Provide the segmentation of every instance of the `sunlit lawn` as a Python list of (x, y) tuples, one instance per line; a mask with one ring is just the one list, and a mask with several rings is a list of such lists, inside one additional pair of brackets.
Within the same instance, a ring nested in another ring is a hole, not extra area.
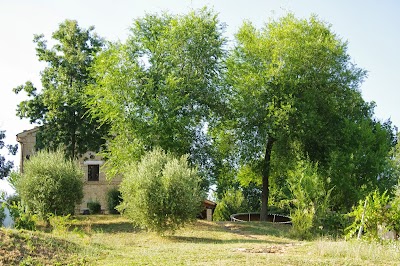
[[(380, 244), (356, 241), (345, 241), (319, 240), (306, 242), (289, 238), (290, 225), (277, 225), (256, 222), (252, 223), (214, 222), (199, 221), (176, 232), (172, 235), (160, 236), (156, 234), (136, 229), (126, 220), (119, 216), (103, 216), (82, 216), (78, 217), (68, 231), (61, 230), (51, 233), (36, 233), (41, 238), (51, 238), (61, 242), (53, 241), (52, 247), (66, 245), (74, 248), (57, 248), (55, 252), (66, 254), (58, 254), (63, 260), (58, 262), (66, 264), (109, 265), (268, 265), (399, 265), (400, 259), (400, 244)], [(42, 256), (33, 265), (46, 264), (46, 258)], [(18, 234), (15, 230), (3, 230), (3, 234)], [(2, 246), (8, 246), (4, 242), (1, 238)], [(33, 252), (30, 259), (35, 261)], [(33, 234), (25, 231), (23, 234)]]

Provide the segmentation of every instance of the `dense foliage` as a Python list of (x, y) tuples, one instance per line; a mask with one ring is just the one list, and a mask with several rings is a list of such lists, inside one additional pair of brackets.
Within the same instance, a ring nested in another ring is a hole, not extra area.
[(289, 171), (287, 177), (288, 189), (290, 190), (289, 203), (291, 212), (290, 215), (292, 219), (292, 231), (295, 236), (304, 239), (311, 237), (313, 228), (315, 229), (323, 225), (322, 219), (327, 216), (330, 209), (331, 190), (326, 189), (324, 180), (318, 171), (318, 165), (313, 163), (306, 159), (299, 159), (294, 169)]
[(115, 214), (119, 213), (116, 209), (117, 206), (121, 204), (121, 192), (116, 188), (111, 188), (107, 193), (107, 207), (110, 214)]
[(187, 160), (188, 156), (176, 157), (170, 153), (166, 153), (157, 147), (156, 149), (145, 154), (139, 163), (133, 163), (128, 169), (124, 177), (120, 187), (123, 201), (118, 210), (128, 217), (133, 223), (146, 229), (162, 233), (168, 231), (173, 231), (196, 218), (197, 214), (201, 211), (201, 204), (204, 196), (200, 188), (200, 179), (196, 170), (189, 167)]
[(18, 202), (14, 202), (8, 205), (10, 215), (13, 221), (13, 227), (16, 229), (21, 229), (30, 230), (32, 231), (36, 229), (37, 217), (38, 216), (34, 214), (25, 208), (25, 207), (19, 200)]
[(107, 134), (108, 126), (100, 123), (91, 117), (85, 104), (90, 99), (85, 93), (85, 87), (95, 81), (90, 75), (89, 71), (95, 56), (103, 48), (103, 40), (93, 33), (93, 26), (86, 30), (79, 27), (77, 21), (67, 20), (59, 25), (59, 29), (53, 33), (52, 38), (56, 44), (49, 49), (43, 35), (35, 35), (34, 41), (37, 45), (36, 50), (39, 61), (47, 63), (47, 67), (41, 72), (42, 89), (38, 91), (30, 81), (14, 89), (15, 94), (23, 90), (27, 93), (29, 99), (21, 102), (18, 107), (17, 114), (20, 118), (29, 118), (30, 122), (42, 125), (36, 139), (36, 148), (54, 149), (63, 146), (67, 155), (73, 158), (88, 151), (98, 151), (105, 142), (104, 138)]
[[(8, 161), (1, 153), (0, 156), (0, 179), (2, 179), (8, 176), (10, 172), (14, 165), (12, 161)], [(16, 154), (18, 146), (16, 145), (6, 145), (3, 140), (5, 137), (5, 131), (1, 130), (0, 131), (0, 150), (4, 148), (5, 147), (7, 147), (8, 151), (9, 154), (14, 155)]]
[(47, 219), (47, 215), (51, 213), (58, 215), (74, 214), (75, 205), (80, 203), (83, 197), (83, 172), (78, 162), (66, 159), (64, 153), (59, 149), (53, 152), (40, 151), (34, 155), (29, 160), (25, 162), (24, 171), (17, 180), (16, 189), (21, 198), (22, 203), (31, 211), (41, 216), (42, 218)]
[[(119, 209), (139, 226), (161, 232), (176, 229), (194, 217), (199, 207), (200, 190), (207, 191), (211, 182), (215, 182), (218, 204), (215, 219), (228, 219), (232, 213), (243, 211), (261, 211), (261, 220), (266, 220), (268, 209), (292, 215), (294, 233), (301, 238), (307, 238), (320, 227), (336, 234), (342, 231), (349, 219), (343, 218), (356, 204), (367, 197), (376, 202), (398, 204), (392, 197), (392, 190), (400, 174), (399, 146), (390, 120), (385, 122), (374, 119), (375, 104), (364, 101), (360, 88), (368, 73), (353, 62), (347, 50), (348, 44), (332, 31), (331, 26), (314, 16), (301, 20), (290, 14), (269, 22), (259, 29), (247, 21), (239, 28), (231, 50), (225, 50), (224, 25), (211, 10), (202, 9), (185, 15), (151, 14), (135, 19), (127, 41), (111, 43), (102, 51), (103, 41), (89, 30), (80, 29), (75, 21), (65, 21), (53, 35), (58, 44), (48, 50), (43, 36), (35, 36), (39, 60), (49, 64), (42, 74), (43, 91), (38, 92), (31, 82), (16, 88), (15, 92), (26, 91), (31, 99), (20, 103), (17, 114), (43, 125), (38, 135), (37, 147), (57, 148), (62, 143), (68, 156), (75, 157), (88, 150), (97, 150), (107, 142), (104, 153), (108, 178), (119, 174), (124, 176), (121, 189), (123, 201)], [(118, 192), (108, 194), (109, 211), (113, 210), (118, 201)], [(356, 218), (355, 227), (359, 226), (359, 205), (352, 215)], [(381, 215), (383, 210), (372, 209), (370, 216)], [(198, 172), (191, 170), (196, 165)], [(16, 183), (14, 176), (9, 179)]]
[(221, 95), (221, 66), (224, 53), (222, 47), (225, 41), (222, 35), (223, 27), (214, 13), (205, 9), (185, 15), (148, 15), (134, 21), (130, 36), (125, 44), (114, 44), (97, 58), (94, 67), (96, 82), (88, 91), (92, 98), (89, 102), (90, 109), (100, 119), (111, 124), (111, 136), (108, 147), (109, 169), (114, 172), (123, 172), (124, 162), (134, 158), (138, 159), (145, 151), (157, 146), (180, 155), (189, 154), (190, 162), (199, 166), (199, 170), (203, 172), (207, 167), (207, 158), (204, 153), (210, 143), (204, 128), (210, 126), (210, 120), (217, 110)]
[(398, 189), (395, 197), (391, 198), (387, 192), (387, 191), (381, 193), (377, 191), (371, 192), (364, 200), (360, 200), (358, 205), (354, 207), (353, 211), (349, 214), (355, 221), (347, 228), (346, 227), (348, 237), (358, 236), (360, 230), (367, 238), (376, 239), (383, 239), (385, 234), (390, 231), (394, 231), (396, 235), (400, 230), (400, 189)]
[[(290, 154), (295, 147), (313, 162), (318, 162), (323, 175), (331, 179), (328, 189), (335, 188), (333, 201), (337, 209), (348, 208), (374, 187), (393, 184), (392, 175), (385, 176), (385, 168), (394, 137), (390, 123), (381, 123), (373, 119), (373, 105), (364, 101), (359, 90), (360, 85), (366, 75), (366, 71), (353, 64), (347, 52), (347, 44), (332, 32), (329, 26), (315, 17), (308, 19), (298, 19), (290, 14), (282, 18), (268, 23), (262, 29), (257, 29), (249, 22), (244, 23), (236, 35), (236, 44), (227, 61), (227, 77), (230, 112), (227, 122), (223, 123), (224, 138), (229, 138), (231, 145), (236, 145), (232, 149), (235, 164), (256, 165), (262, 180), (262, 219), (266, 219), (270, 187), (271, 179), (278, 178), (277, 182), (283, 183), (288, 169), (295, 164)], [(272, 168), (280, 164), (280, 168)]]
[(213, 219), (217, 221), (229, 221), (232, 214), (239, 213), (248, 212), (249, 210), (247, 206), (247, 202), (246, 202), (242, 192), (239, 190), (235, 190), (231, 189), (231, 190), (226, 191), (223, 197), (219, 202), (217, 206), (213, 215)]
[(97, 201), (89, 201), (87, 204), (88, 210), (89, 208), (89, 213), (92, 214), (100, 214), (101, 212), (101, 204)]
[(6, 217), (5, 210), (5, 206), (2, 204), (0, 204), (0, 228), (3, 224), (3, 222)]

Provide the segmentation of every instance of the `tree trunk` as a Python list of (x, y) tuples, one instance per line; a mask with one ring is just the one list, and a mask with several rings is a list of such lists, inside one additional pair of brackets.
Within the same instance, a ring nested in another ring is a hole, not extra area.
[[(76, 114), (75, 112), (76, 108), (74, 107), (70, 107), (71, 109), (70, 108), (71, 115), (73, 119), (73, 122), (69, 125), (71, 126), (72, 123), (72, 130), (70, 127), (71, 132), (72, 133), (71, 138), (71, 158), (74, 159), (75, 159), (76, 153), (76, 132), (77, 127)], [(69, 82), (69, 90), (73, 90), (74, 76), (74, 74), (71, 75)]]
[(77, 155), (76, 150), (76, 142), (77, 142), (76, 138), (77, 126), (76, 115), (74, 109), (72, 109), (71, 114), (72, 118), (72, 123), (70, 123), (71, 143), (71, 151), (70, 149), (71, 154), (71, 158), (73, 159), (77, 158), (75, 156)]
[(262, 201), (260, 217), (260, 221), (267, 221), (268, 213), (268, 207), (269, 187), (270, 165), (271, 154), (274, 142), (277, 141), (273, 138), (269, 138), (267, 143), (264, 160), (264, 165), (262, 175)]
[(71, 147), (72, 145), (71, 154), (71, 158), (74, 159), (75, 159), (76, 151), (75, 153), (76, 141), (76, 130), (74, 130), (73, 134), (72, 132)]

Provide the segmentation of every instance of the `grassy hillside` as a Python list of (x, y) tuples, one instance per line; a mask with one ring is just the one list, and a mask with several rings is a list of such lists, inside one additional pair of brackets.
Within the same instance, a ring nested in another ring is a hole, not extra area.
[(0, 265), (55, 265), (60, 262), (62, 263), (67, 262), (73, 265), (81, 265), (85, 263), (84, 259), (79, 256), (80, 252), (80, 246), (73, 242), (47, 234), (36, 232), (11, 230), (0, 228)]
[(381, 244), (351, 241), (336, 241), (322, 240), (307, 242), (299, 241), (289, 238), (289, 232), (290, 226), (259, 223), (236, 223), (226, 222), (220, 223), (200, 221), (177, 232), (173, 235), (161, 236), (136, 229), (126, 220), (118, 216), (81, 216), (74, 221), (66, 232), (66, 226), (61, 226), (53, 233), (20, 231), (0, 229), (0, 265), (144, 265), (299, 265), (398, 265), (400, 258), (400, 244)]

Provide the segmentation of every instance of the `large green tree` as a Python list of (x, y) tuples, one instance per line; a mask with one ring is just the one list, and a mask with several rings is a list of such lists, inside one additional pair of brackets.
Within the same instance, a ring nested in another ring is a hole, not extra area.
[(204, 150), (209, 143), (205, 130), (214, 114), (220, 100), (220, 86), (221, 64), (224, 57), (223, 47), (225, 40), (222, 35), (224, 26), (218, 21), (217, 15), (205, 9), (183, 15), (148, 15), (135, 21), (130, 36), (125, 44), (114, 44), (97, 58), (94, 71), (96, 82), (88, 92), (93, 97), (90, 103), (91, 110), (104, 121), (111, 124), (113, 137), (109, 143), (109, 155), (114, 169), (118, 169), (125, 162), (140, 157), (143, 152), (157, 146), (165, 150), (180, 155), (189, 154), (191, 162), (202, 164), (206, 159)]
[(85, 92), (85, 87), (93, 83), (94, 79), (90, 76), (89, 71), (95, 56), (103, 48), (103, 40), (93, 33), (94, 27), (87, 29), (80, 28), (77, 22), (72, 20), (67, 20), (59, 25), (59, 29), (52, 34), (52, 39), (56, 42), (52, 48), (48, 48), (43, 35), (35, 35), (34, 41), (37, 45), (36, 50), (39, 61), (47, 63), (46, 67), (41, 73), (42, 89), (39, 90), (29, 81), (13, 90), (17, 93), (24, 90), (30, 99), (21, 102), (17, 109), (17, 115), (22, 118), (29, 118), (31, 123), (37, 123), (42, 126), (38, 135), (36, 144), (37, 148), (45, 147), (54, 149), (61, 145), (65, 147), (67, 156), (75, 157), (89, 150), (97, 151), (104, 142), (104, 137), (107, 133), (107, 125), (101, 124), (91, 117), (85, 104), (89, 100)]
[[(380, 146), (383, 155), (391, 148), (391, 128), (380, 124), (372, 119), (374, 105), (364, 102), (358, 89), (367, 72), (353, 64), (347, 52), (347, 44), (331, 31), (330, 26), (315, 17), (308, 19), (298, 19), (290, 14), (282, 18), (270, 22), (260, 29), (256, 29), (251, 23), (244, 23), (236, 35), (236, 44), (228, 60), (228, 68), (227, 79), (230, 86), (231, 126), (230, 134), (238, 146), (242, 163), (254, 162), (260, 166), (262, 178), (262, 196), (261, 219), (265, 220), (267, 216), (270, 176), (278, 169), (271, 169), (271, 160), (278, 159), (285, 160), (293, 143), (297, 143), (312, 161), (317, 161), (326, 166), (333, 160), (335, 150), (342, 157), (344, 153), (353, 154), (354, 161), (359, 169), (368, 170), (359, 166), (362, 156), (374, 156), (366, 149), (360, 148), (364, 143), (372, 150), (373, 145)], [(340, 180), (353, 184), (351, 188), (377, 180), (380, 169), (372, 172), (348, 175), (353, 180)], [(332, 171), (338, 176), (342, 165), (338, 163)], [(361, 141), (362, 134), (370, 136), (370, 141)], [(378, 168), (383, 165), (380, 160)]]

